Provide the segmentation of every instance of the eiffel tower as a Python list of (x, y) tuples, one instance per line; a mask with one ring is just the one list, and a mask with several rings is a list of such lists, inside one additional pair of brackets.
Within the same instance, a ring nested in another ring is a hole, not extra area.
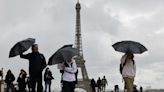
[(81, 72), (78, 73), (82, 73), (82, 77), (80, 80), (78, 77), (78, 85), (77, 83), (76, 88), (81, 88), (87, 91), (87, 92), (91, 92), (90, 83), (90, 79), (89, 79), (85, 65), (85, 61), (83, 57), (83, 53), (82, 42), (81, 30), (80, 17), (80, 12), (81, 6), (79, 2), (79, 0), (78, 0), (75, 8), (76, 10), (76, 26), (75, 41), (75, 48), (79, 49), (78, 50), (78, 55), (76, 59), (76, 61), (78, 69), (78, 71), (80, 67)]

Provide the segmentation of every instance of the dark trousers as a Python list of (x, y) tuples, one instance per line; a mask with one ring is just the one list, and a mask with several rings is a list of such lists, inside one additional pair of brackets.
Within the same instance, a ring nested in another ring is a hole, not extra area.
[[(31, 78), (30, 81), (31, 79), (31, 84), (32, 92), (43, 92), (42, 80), (42, 76), (37, 76), (39, 77), (31, 77)], [(35, 90), (36, 88), (36, 84), (37, 86), (37, 91)]]
[[(43, 92), (51, 92), (51, 81), (47, 80), (46, 82), (45, 80), (45, 91)], [(49, 89), (49, 91), (46, 90)], [(48, 87), (48, 88), (47, 89), (47, 87)]]
[(15, 92), (15, 89), (13, 83), (7, 83), (7, 87), (6, 92), (9, 92), (10, 88), (12, 92)]
[(99, 92), (101, 92), (101, 86), (99, 84), (97, 90)]
[(19, 92), (25, 92), (26, 84), (21, 82), (22, 83), (18, 83), (19, 88)]
[(62, 92), (74, 92), (75, 86), (75, 82), (69, 82), (63, 81), (63, 83)]
[(92, 90), (92, 92), (96, 92), (95, 86), (91, 86)]

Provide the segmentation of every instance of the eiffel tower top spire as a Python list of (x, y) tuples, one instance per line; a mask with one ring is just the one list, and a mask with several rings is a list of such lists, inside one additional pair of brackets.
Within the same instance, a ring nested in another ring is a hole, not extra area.
[(76, 4), (76, 10), (80, 12), (81, 6), (79, 0), (78, 0)]
[(83, 59), (83, 55), (82, 42), (81, 29), (81, 23), (79, 22), (81, 22), (80, 18), (80, 14), (81, 6), (79, 2), (79, 0), (78, 0), (76, 4), (76, 8), (75, 6), (76, 12), (76, 28), (75, 41), (75, 46), (78, 50), (79, 54), (78, 52), (78, 57)]

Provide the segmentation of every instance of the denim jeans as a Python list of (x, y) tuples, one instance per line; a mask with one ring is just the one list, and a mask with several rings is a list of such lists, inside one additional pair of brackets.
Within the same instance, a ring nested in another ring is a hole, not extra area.
[[(45, 81), (45, 92), (51, 92), (51, 81)], [(47, 87), (49, 87), (49, 91), (47, 91)]]

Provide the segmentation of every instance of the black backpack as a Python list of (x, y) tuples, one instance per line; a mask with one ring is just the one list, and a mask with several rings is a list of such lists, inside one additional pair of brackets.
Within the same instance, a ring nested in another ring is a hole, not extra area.
[(120, 74), (122, 74), (122, 72), (125, 62), (122, 67), (121, 63), (120, 66), (119, 70), (120, 68)]

